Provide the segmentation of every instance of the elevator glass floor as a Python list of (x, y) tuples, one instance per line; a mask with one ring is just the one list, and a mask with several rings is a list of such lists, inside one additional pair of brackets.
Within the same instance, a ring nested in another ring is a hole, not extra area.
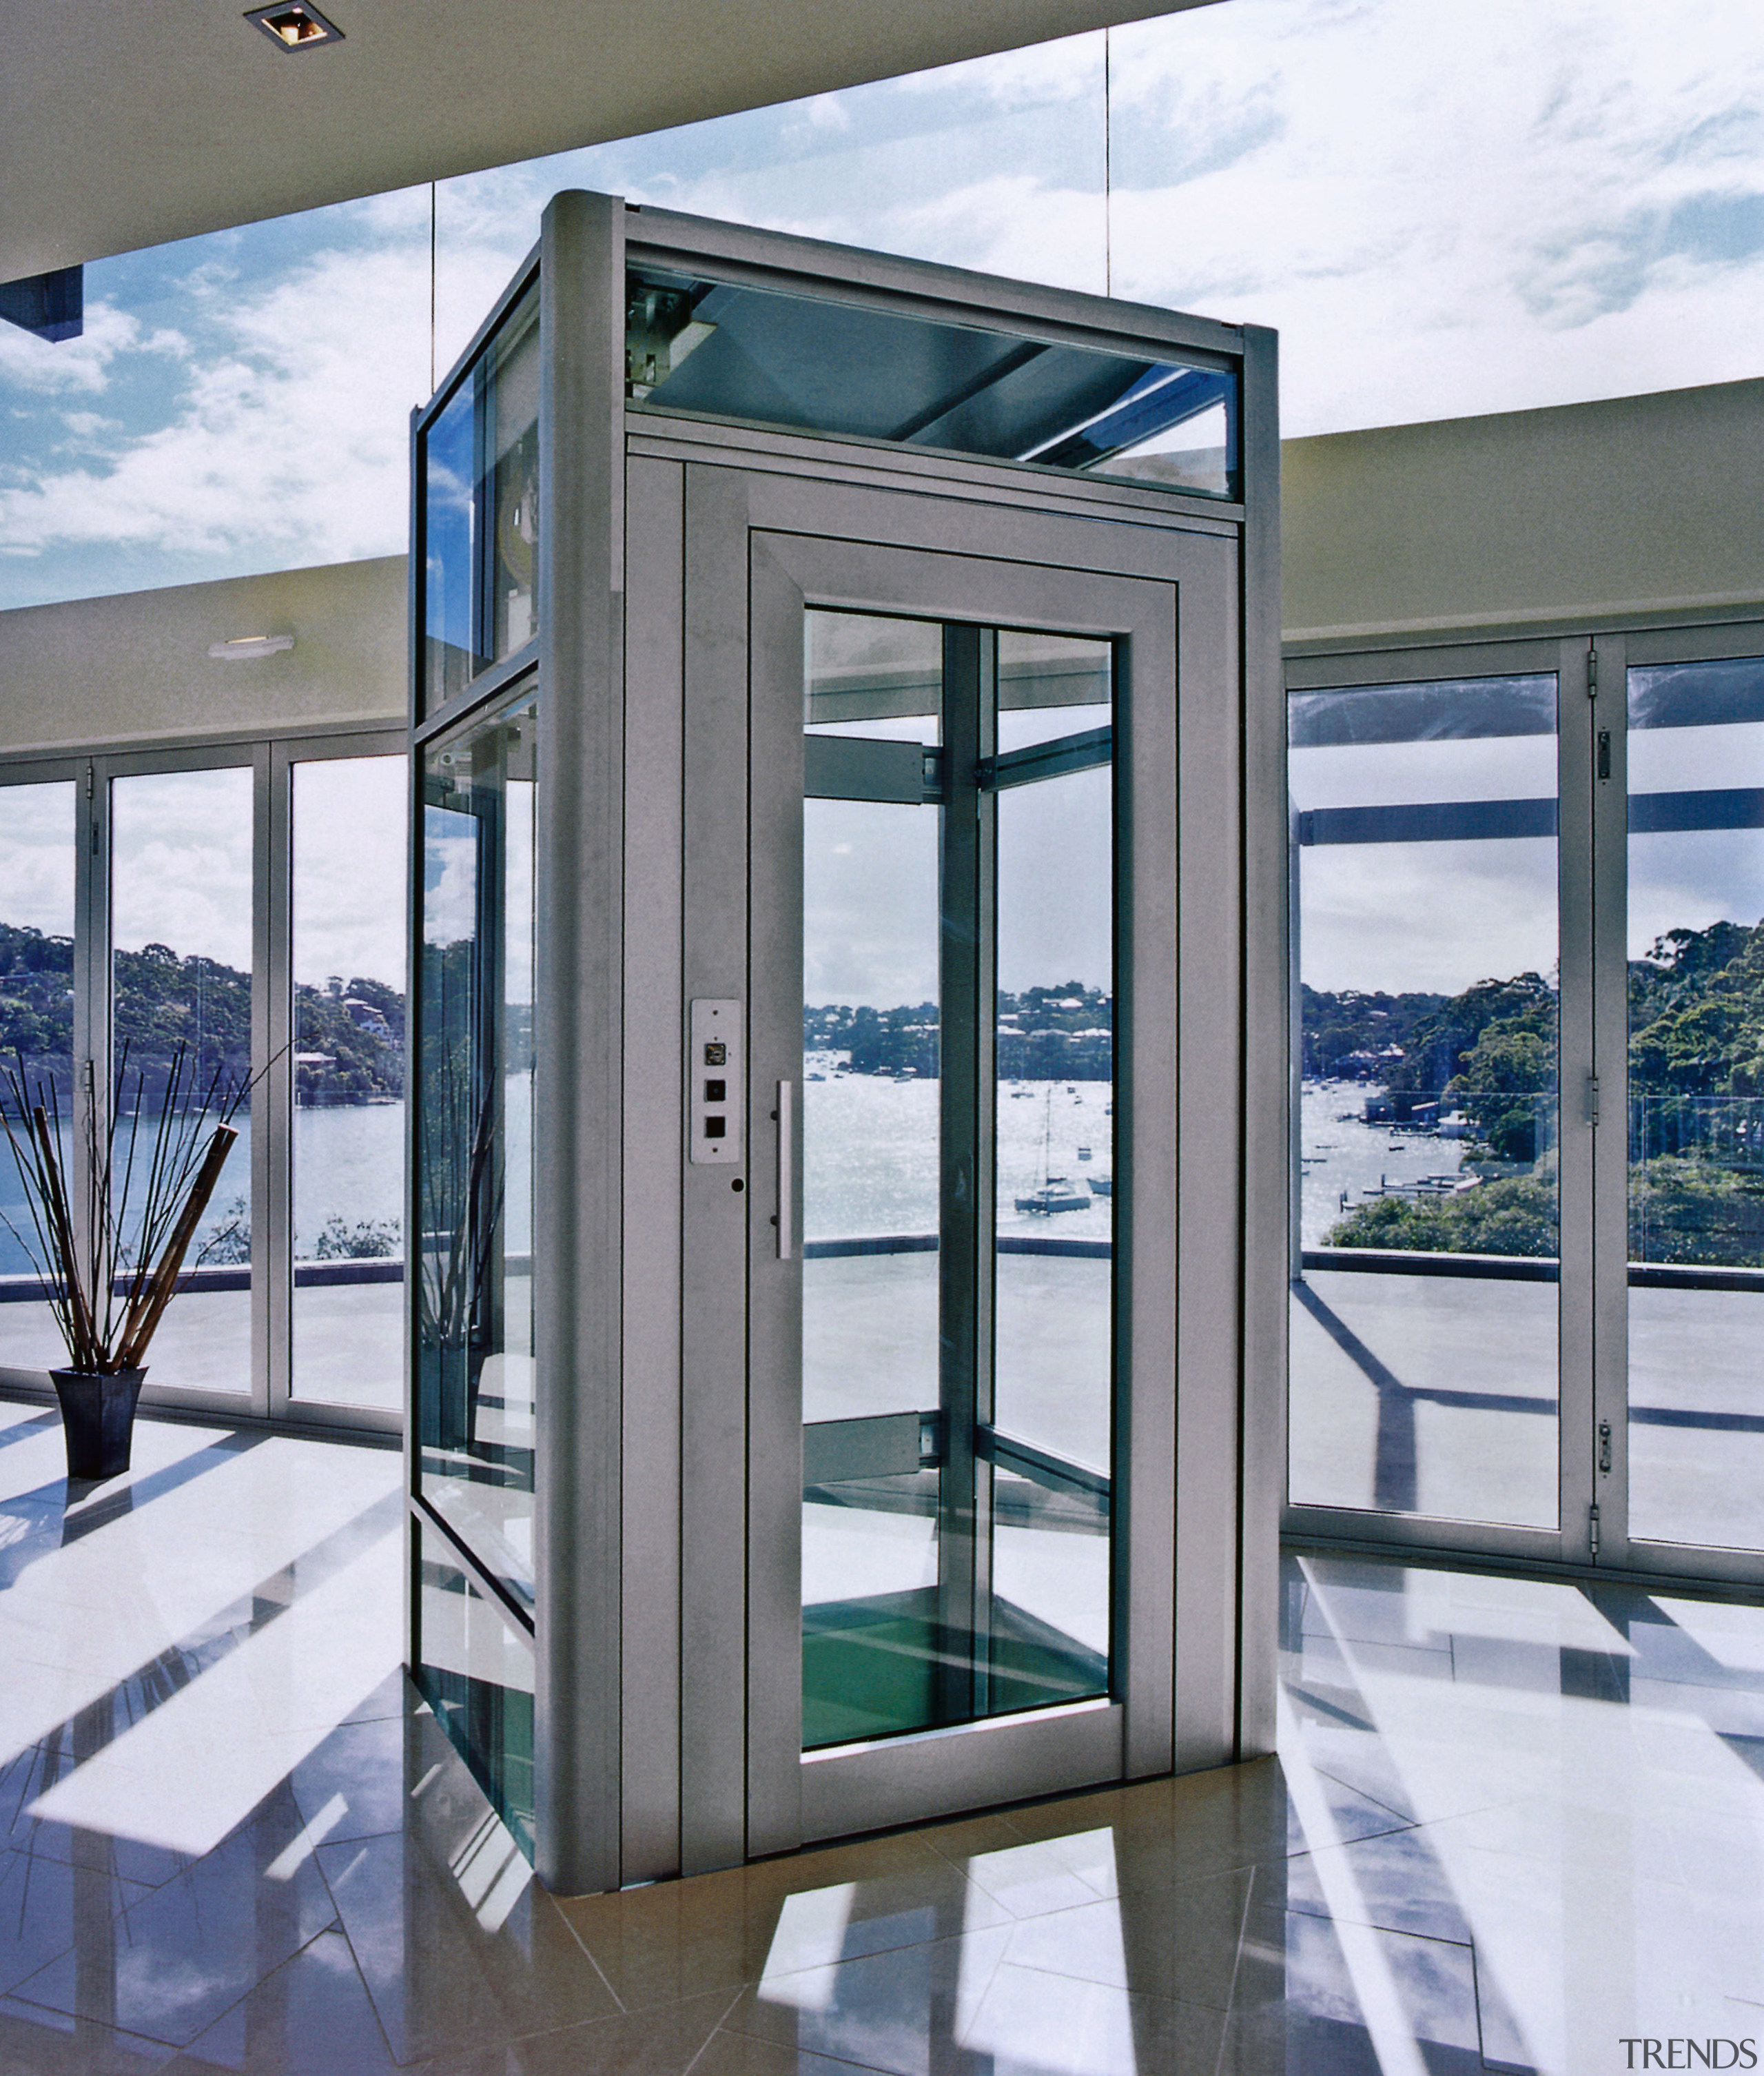
[[(937, 1683), (946, 1655), (940, 1650), (936, 1590), (928, 1588), (814, 1605), (803, 1611), (803, 1745), (809, 1750), (912, 1732), (987, 1714), (1009, 1713), (1094, 1696), (1106, 1692), (1107, 1666), (1103, 1656), (1008, 1602), (994, 1599), (986, 1705), (940, 1712)], [(965, 1640), (957, 1663), (965, 1667), (970, 1653)]]

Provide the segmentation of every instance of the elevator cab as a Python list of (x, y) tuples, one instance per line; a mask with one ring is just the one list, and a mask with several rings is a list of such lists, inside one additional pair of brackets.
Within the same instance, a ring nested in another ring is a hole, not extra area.
[(410, 1543), (412, 1674), (547, 1883), (574, 1891), (703, 1870), (886, 1825), (1246, 1757), (1271, 1748), (1285, 1220), (1285, 1007), (1273, 338), (1267, 333), (567, 193), (549, 206), (539, 244), (413, 429)]

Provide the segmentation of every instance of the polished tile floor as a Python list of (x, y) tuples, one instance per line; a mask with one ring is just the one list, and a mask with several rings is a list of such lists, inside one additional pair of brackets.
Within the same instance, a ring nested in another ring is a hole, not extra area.
[(1284, 1575), (1281, 1756), (1243, 1768), (1092, 1794), (611, 1896), (558, 1903), (545, 1895), (397, 1671), (398, 1458), (388, 1453), (161, 1424), (143, 1425), (128, 1480), (68, 1491), (53, 1414), (0, 1404), (0, 2072), (278, 2071), (336, 2076), (405, 2067), (447, 2076), (1187, 2076), (1190, 2070), (1438, 2076), (1484, 2068), (1580, 2072), (1748, 2064), (1736, 2044), (1764, 2041), (1764, 1613), (1716, 1602), (1321, 1558), (1291, 1558)]

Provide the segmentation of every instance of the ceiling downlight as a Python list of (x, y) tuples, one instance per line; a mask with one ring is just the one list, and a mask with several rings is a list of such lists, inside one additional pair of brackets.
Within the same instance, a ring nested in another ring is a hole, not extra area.
[(283, 3), (247, 10), (243, 19), (255, 26), (284, 53), (308, 49), (342, 40), (342, 31), (305, 0), (281, 0)]

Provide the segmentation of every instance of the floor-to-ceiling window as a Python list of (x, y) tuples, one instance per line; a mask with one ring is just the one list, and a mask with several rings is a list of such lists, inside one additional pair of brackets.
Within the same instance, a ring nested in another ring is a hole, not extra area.
[(1741, 625), (1491, 643), (1471, 650), (1294, 658), (1289, 667), (1289, 762), (1296, 1043), (1289, 1523), (1298, 1532), (1428, 1543), (1676, 1572), (1743, 1573), (1764, 1544), (1756, 1487), (1764, 1402), (1752, 1359), (1764, 1293), (1764, 627)]
[[(75, 924), (80, 849), (77, 779), (72, 766), (39, 766), (32, 775), (14, 779), (0, 791), (0, 1072), (8, 1081), (6, 1107), (16, 1115), (14, 1097), (27, 1090), (48, 1095), (46, 1107), (64, 1119), (60, 1146), (64, 1156), (71, 1144), (66, 1122), (73, 1117), (76, 1012)], [(35, 1271), (43, 1260), (44, 1236), (34, 1223), (10, 1152), (0, 1148), (0, 1364), (41, 1369), (66, 1359)]]
[[(148, 1350), (148, 1399), (228, 1413), (396, 1427), (401, 1404), (405, 760), (399, 737), (361, 733), (14, 762), (0, 773), (0, 1044), (22, 1089), (47, 1095), (59, 1117), (70, 1173), (77, 1174), (88, 1117), (157, 1117), (181, 1059), (189, 1086), (238, 1094), (238, 1136), (192, 1247), (184, 1284)], [(63, 1356), (37, 1278), (44, 1251), (29, 1223), (10, 1155), (0, 1152), (0, 1371), (27, 1386)]]

